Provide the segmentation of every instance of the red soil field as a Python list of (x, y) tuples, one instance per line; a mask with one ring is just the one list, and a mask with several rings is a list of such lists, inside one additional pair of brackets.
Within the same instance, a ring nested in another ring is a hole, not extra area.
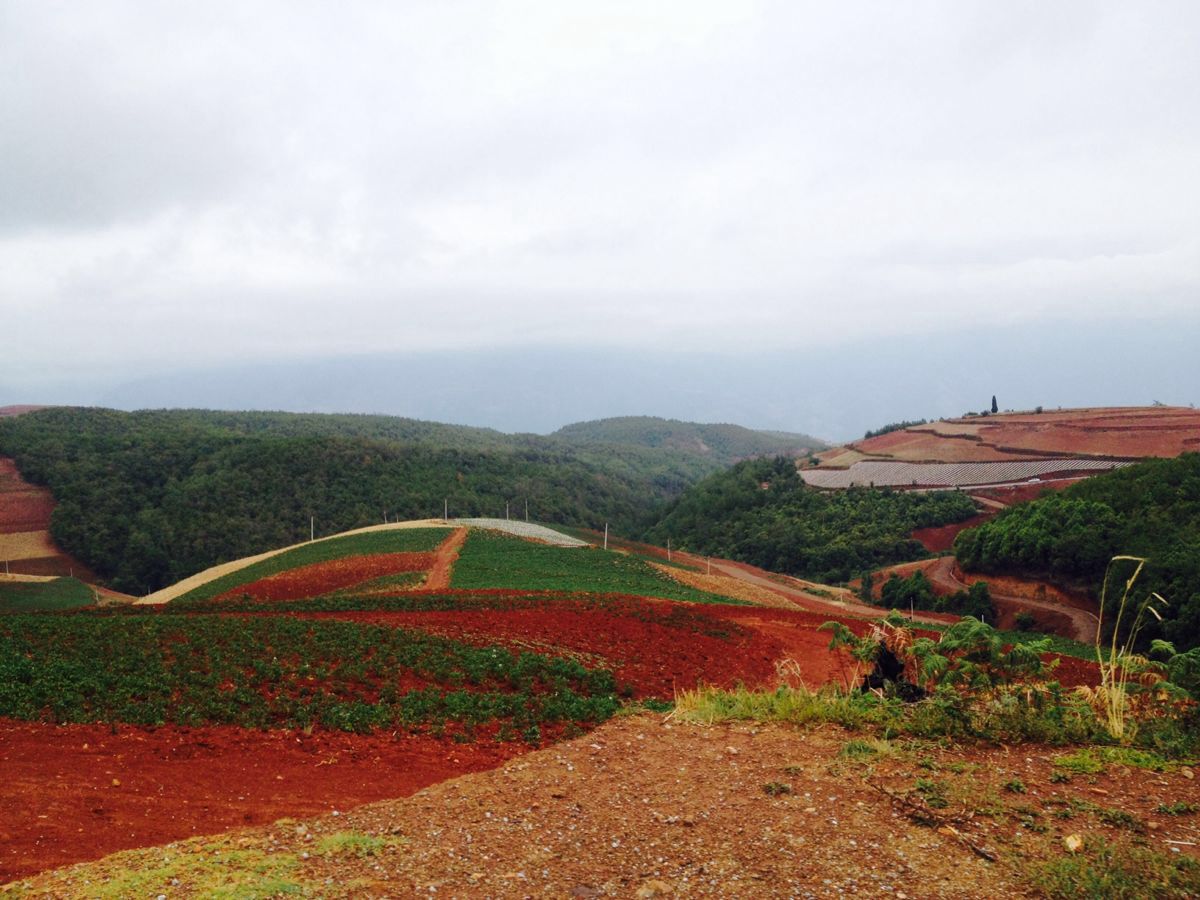
[(1132, 459), (1151, 457), (1174, 457), (1183, 452), (1200, 450), (1200, 411), (1179, 407), (1150, 407), (1142, 408), (1102, 408), (1043, 412), (1039, 414), (1010, 414), (936, 422), (853, 443), (854, 447), (863, 453), (910, 461), (996, 461), (1043, 456), (1093, 456)]
[(46, 529), (54, 506), (54, 500), (47, 494), (34, 491), (7, 491), (0, 487), (0, 534), (41, 531)]
[[(0, 457), (0, 534), (47, 532), (55, 503), (49, 491), (26, 482), (21, 476), (13, 460), (9, 458)], [(96, 582), (96, 576), (85, 566), (59, 550), (43, 557), (9, 561), (9, 570), (16, 574), (61, 576), (72, 575), (88, 582)], [(48, 551), (55, 550), (47, 534)]]
[(1074, 657), (1051, 655), (1050, 660), (1058, 659), (1057, 665), (1048, 675), (1049, 679), (1056, 680), (1065, 688), (1071, 689), (1080, 686), (1096, 687), (1100, 680), (1098, 664), (1093, 661), (1084, 660)]
[(402, 797), (454, 776), (495, 767), (528, 749), (525, 744), (485, 742), (467, 744), (404, 733), (365, 736), (334, 732), (262, 732), (219, 726), (197, 728), (161, 727), (153, 730), (95, 725), (58, 726), (0, 720), (0, 883), (40, 870), (98, 857), (111, 852), (290, 817), (310, 816), (387, 798)]
[[(138, 728), (101, 725), (58, 726), (0, 720), (0, 881), (125, 849), (289, 817), (304, 817), (386, 798), (403, 797), (450, 777), (494, 767), (526, 751), (528, 745), (484, 740), (470, 745), (401, 731), (367, 736), (333, 732), (252, 731), (223, 726)], [(829, 634), (816, 630), (830, 615), (762, 607), (711, 607), (614, 597), (608, 610), (560, 600), (535, 606), (529, 592), (478, 592), (481, 604), (513, 599), (513, 608), (391, 613), (368, 612), (316, 613), (307, 615), (416, 628), (481, 643), (576, 656), (588, 664), (609, 664), (637, 696), (665, 695), (700, 684), (770, 686), (777, 682), (776, 660), (792, 658), (802, 681), (812, 688), (842, 676), (837, 657), (827, 650)], [(1094, 664), (1065, 658), (1054, 676), (1067, 685), (1097, 682)], [(846, 623), (859, 635), (870, 626), (853, 618)]]
[(866, 454), (884, 456), (910, 462), (991, 462), (1028, 458), (1022, 454), (1008, 453), (971, 439), (946, 437), (923, 430), (904, 430), (889, 433), (884, 435), (855, 443), (855, 448)]
[(434, 555), (430, 553), (392, 553), (350, 557), (299, 567), (234, 588), (221, 595), (217, 600), (246, 595), (259, 600), (291, 600), (311, 597), (345, 588), (389, 574), (426, 571), (433, 565)]
[[(826, 683), (837, 669), (837, 658), (828, 650), (829, 634), (816, 631), (831, 615), (761, 607), (703, 607), (627, 598), (601, 609), (562, 600), (528, 608), (439, 611), (310, 613), (302, 615), (418, 629), (480, 645), (499, 643), (506, 647), (578, 657), (586, 664), (611, 668), (620, 686), (628, 687), (635, 697), (672, 697), (677, 689), (691, 689), (702, 683), (731, 688), (741, 682), (752, 687), (774, 684), (777, 659), (794, 658), (809, 686)], [(866, 624), (858, 620), (847, 620), (853, 629), (866, 629)]]
[(962, 522), (944, 526), (918, 529), (912, 532), (911, 537), (921, 543), (928, 551), (936, 553), (952, 549), (955, 537), (962, 531), (981, 524), (994, 516), (994, 512), (976, 515)]
[(978, 495), (998, 502), (1008, 506), (1036, 499), (1048, 492), (1062, 490), (1082, 480), (1081, 478), (1067, 478), (1069, 479), (1042, 480), (1041, 482), (972, 490), (972, 496)]
[(55, 505), (52, 497), (47, 490), (33, 486), (22, 479), (13, 460), (0, 457), (0, 534), (39, 531), (48, 529), (51, 514)]

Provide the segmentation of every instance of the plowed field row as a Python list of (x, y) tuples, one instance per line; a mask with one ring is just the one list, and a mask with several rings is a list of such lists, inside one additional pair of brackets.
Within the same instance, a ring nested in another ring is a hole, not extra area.
[(351, 587), (387, 575), (427, 571), (433, 564), (433, 553), (392, 553), (351, 557), (303, 566), (230, 589), (217, 600), (244, 595), (256, 600), (289, 600), (307, 598)]
[[(1200, 412), (1190, 408), (1151, 407), (1046, 411), (1041, 414), (1007, 414), (940, 421), (893, 432), (854, 443), (852, 449), (868, 457), (880, 457), (909, 462), (934, 462), (997, 461), (1031, 455), (1101, 457), (1131, 459), (1177, 456), (1184, 452), (1200, 450)], [(842, 465), (855, 461), (834, 450), (825, 457), (827, 463)]]

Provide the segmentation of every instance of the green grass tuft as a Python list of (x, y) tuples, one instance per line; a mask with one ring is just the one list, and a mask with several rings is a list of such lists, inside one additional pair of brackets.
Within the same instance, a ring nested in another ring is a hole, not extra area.
[(1171, 760), (1151, 751), (1125, 747), (1084, 747), (1070, 754), (1057, 757), (1054, 762), (1056, 767), (1077, 774), (1091, 775), (1100, 773), (1110, 764), (1161, 772), (1172, 771), (1181, 764), (1177, 761)]
[(385, 850), (399, 845), (403, 842), (400, 838), (381, 837), (354, 831), (342, 831), (323, 838), (315, 846), (316, 853), (325, 856), (352, 855), (360, 858), (378, 855)]

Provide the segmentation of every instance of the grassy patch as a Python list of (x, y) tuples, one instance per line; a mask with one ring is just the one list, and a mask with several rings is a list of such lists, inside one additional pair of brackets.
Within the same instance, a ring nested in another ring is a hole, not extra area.
[(96, 602), (93, 590), (81, 581), (72, 577), (61, 577), (51, 581), (35, 582), (0, 581), (0, 613), (16, 613), (73, 609), (92, 605)]
[(327, 856), (351, 855), (361, 858), (378, 855), (385, 850), (400, 845), (402, 841), (396, 838), (381, 837), (353, 831), (343, 831), (322, 838), (315, 846), (316, 854)]
[(166, 851), (156, 865), (146, 851), (130, 851), (114, 856), (102, 885), (89, 887), (86, 895), (107, 900), (153, 896), (165, 891), (170, 895), (183, 892), (193, 895), (230, 900), (256, 900), (281, 896), (309, 894), (311, 887), (296, 877), (300, 862), (292, 853), (270, 853), (249, 849), (228, 849), (219, 843), (199, 849), (188, 846), (178, 851)]
[(1163, 803), (1158, 805), (1155, 810), (1158, 814), (1175, 816), (1188, 815), (1195, 813), (1200, 810), (1200, 806), (1196, 804), (1184, 801), (1180, 801), (1172, 803)]
[(645, 560), (624, 554), (592, 548), (565, 548), (539, 544), (509, 535), (481, 530), (472, 530), (453, 570), (452, 587), (462, 589), (485, 589), (489, 588), (613, 593), (697, 602), (743, 605), (742, 601), (698, 590), (682, 584), (651, 567)]
[(1037, 866), (1030, 875), (1031, 884), (1051, 898), (1095, 898), (1099, 900), (1141, 900), (1145, 898), (1188, 898), (1200, 895), (1200, 863), (1186, 856), (1161, 854), (1132, 845), (1116, 845), (1100, 840), (1088, 839), (1079, 853), (1066, 855)]
[(294, 568), (348, 557), (403, 552), (431, 552), (450, 534), (449, 530), (441, 528), (406, 528), (337, 537), (305, 544), (250, 565), (199, 586), (172, 601), (174, 606), (207, 601), (247, 584)]
[(695, 690), (681, 691), (676, 695), (674, 716), (681, 721), (699, 724), (710, 724), (731, 720), (776, 721), (799, 725), (830, 722), (851, 726), (860, 724), (863, 720), (861, 705), (855, 698), (829, 693), (817, 693), (806, 690), (782, 687), (774, 691), (754, 691), (741, 687), (731, 690), (702, 687)]
[(847, 742), (840, 751), (839, 755), (845, 758), (857, 761), (872, 761), (881, 757), (890, 756), (895, 752), (894, 747), (886, 740), (861, 739), (855, 738)]
[(1087, 775), (1100, 773), (1110, 764), (1161, 772), (1172, 771), (1180, 764), (1153, 752), (1134, 748), (1120, 747), (1086, 747), (1069, 754), (1057, 757), (1054, 761), (1056, 767), (1071, 773)]
[(999, 631), (998, 633), (1004, 642), (1016, 645), (1034, 643), (1045, 639), (1049, 641), (1049, 652), (1065, 656), (1077, 658), (1092, 662), (1096, 661), (1096, 651), (1094, 646), (1057, 635), (1050, 635), (1029, 631)]
[(902, 735), (927, 738), (959, 738), (998, 741), (1032, 741), (1061, 744), (1094, 742), (1100, 737), (1099, 728), (1087, 707), (1074, 704), (1069, 696), (1047, 698), (1014, 687), (976, 696), (941, 689), (920, 703), (904, 703), (898, 699), (857, 692), (847, 695), (828, 689), (815, 692), (802, 688), (781, 687), (773, 691), (701, 689), (677, 693), (675, 716), (684, 721), (703, 723), (734, 720), (777, 721), (800, 725), (811, 723), (832, 723), (855, 729), (871, 729), (888, 739)]

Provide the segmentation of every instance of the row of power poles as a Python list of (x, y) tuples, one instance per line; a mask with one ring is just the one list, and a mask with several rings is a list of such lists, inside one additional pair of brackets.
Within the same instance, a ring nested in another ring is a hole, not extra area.
[[(606, 521), (604, 528), (603, 549), (608, 550), (609, 526)], [(310, 516), (310, 542), (315, 540), (315, 516)], [(449, 515), (448, 498), (444, 498), (443, 521), (449, 521)], [(529, 523), (529, 511), (528, 500), (524, 500), (524, 521)], [(667, 543), (667, 551), (668, 561), (672, 562), (672, 547), (669, 537)], [(510, 521), (510, 503), (506, 500), (505, 507), (505, 519)], [(706, 557), (706, 573), (711, 575), (711, 557)], [(388, 516), (385, 510), (383, 516), (384, 523), (388, 524)], [(7, 559), (5, 565), (5, 572), (7, 575)]]

